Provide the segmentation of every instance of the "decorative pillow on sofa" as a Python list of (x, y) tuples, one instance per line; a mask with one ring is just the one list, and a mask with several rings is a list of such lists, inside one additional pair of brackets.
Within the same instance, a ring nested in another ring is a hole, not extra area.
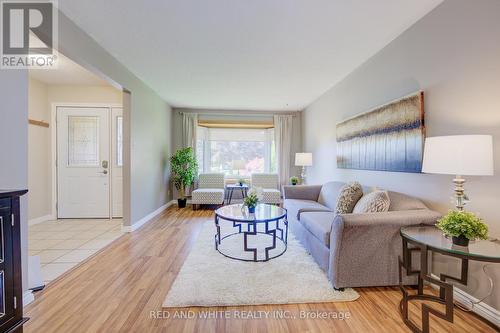
[(337, 200), (336, 206), (335, 213), (339, 214), (343, 214), (352, 213), (355, 206), (358, 201), (363, 195), (362, 187), (360, 183), (356, 182), (352, 182), (343, 186), (340, 191)]
[(387, 191), (377, 190), (363, 196), (356, 204), (353, 210), (353, 213), (366, 213), (381, 212), (385, 212), (389, 210), (390, 203), (390, 199)]

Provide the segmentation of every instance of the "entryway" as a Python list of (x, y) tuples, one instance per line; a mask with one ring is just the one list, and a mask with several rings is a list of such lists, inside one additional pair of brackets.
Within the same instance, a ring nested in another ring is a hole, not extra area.
[(29, 288), (38, 288), (49, 282), (106, 246), (122, 235), (123, 195), (122, 175), (123, 159), (123, 92), (119, 89), (59, 53), (60, 67), (53, 70), (29, 70), (29, 77), (29, 178), (28, 211), (29, 219), (28, 240), (29, 260), (28, 264), (30, 279)]
[(29, 256), (38, 256), (41, 268), (41, 278), (45, 284), (55, 279), (63, 273), (94, 254), (124, 234), (121, 230), (122, 219), (60, 219), (29, 226)]
[(69, 106), (56, 106), (55, 110), (56, 114), (57, 137), (56, 141), (57, 149), (57, 207), (57, 218), (110, 218), (122, 216), (122, 168), (123, 164), (122, 151), (123, 133), (122, 108), (115, 107)]

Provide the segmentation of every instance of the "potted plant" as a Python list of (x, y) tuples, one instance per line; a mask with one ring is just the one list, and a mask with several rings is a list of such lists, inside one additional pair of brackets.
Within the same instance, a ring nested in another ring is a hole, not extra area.
[(171, 168), (172, 180), (178, 192), (178, 207), (182, 208), (186, 207), (187, 198), (186, 197), (186, 189), (191, 186), (194, 182), (197, 172), (198, 166), (194, 152), (191, 147), (181, 149), (177, 150), (170, 158)]
[(250, 213), (255, 213), (255, 209), (258, 203), (262, 196), (261, 192), (262, 191), (255, 187), (249, 190), (247, 197), (244, 200), (244, 206), (248, 207), (249, 214)]
[(468, 246), (469, 240), (482, 239), (487, 239), (488, 229), (487, 225), (481, 219), (475, 215), (473, 213), (459, 210), (450, 210), (448, 214), (438, 220), (437, 227), (442, 230), (444, 234), (452, 237), (453, 244), (461, 246)]
[(239, 178), (238, 181), (239, 186), (243, 186), (244, 183), (245, 185), (245, 180), (243, 178)]
[(290, 179), (290, 183), (295, 186), (296, 185), (299, 183), (299, 178), (295, 176), (292, 176)]

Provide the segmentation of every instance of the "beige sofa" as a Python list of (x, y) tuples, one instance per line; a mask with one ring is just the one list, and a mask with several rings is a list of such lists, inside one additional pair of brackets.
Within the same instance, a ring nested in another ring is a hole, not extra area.
[[(336, 182), (330, 182), (320, 186), (284, 186), (284, 206), (287, 210), (290, 229), (319, 265), (327, 274), (334, 288), (376, 286), (392, 286), (398, 284), (398, 258), (402, 250), (402, 240), (399, 232), (401, 227), (410, 225), (429, 224), (435, 224), (440, 214), (428, 209), (422, 201), (404, 194), (389, 191), (390, 203), (389, 211), (381, 213), (343, 214), (338, 215), (334, 213), (339, 192), (344, 183)], [(405, 280), (405, 284), (414, 282), (413, 277)], [(365, 194), (370, 190), (364, 189)]]

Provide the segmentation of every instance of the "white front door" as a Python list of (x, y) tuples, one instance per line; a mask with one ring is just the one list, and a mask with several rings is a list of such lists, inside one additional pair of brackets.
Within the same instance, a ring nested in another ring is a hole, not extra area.
[(123, 217), (123, 175), (122, 171), (123, 165), (123, 108), (112, 108), (112, 155), (111, 159), (112, 173), (112, 217)]
[(109, 124), (110, 114), (110, 108), (99, 108), (57, 107), (57, 158), (58, 218), (110, 218), (110, 165), (109, 161), (110, 151), (110, 128)]

